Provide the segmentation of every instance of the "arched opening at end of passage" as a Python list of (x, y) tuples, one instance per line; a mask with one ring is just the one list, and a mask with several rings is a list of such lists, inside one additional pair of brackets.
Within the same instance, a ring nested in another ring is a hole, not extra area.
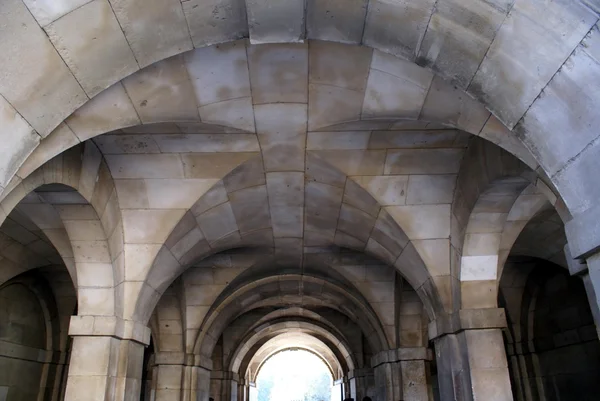
[(341, 385), (334, 382), (332, 373), (330, 369), (321, 357), (306, 349), (291, 346), (272, 355), (262, 363), (258, 370), (254, 387), (250, 389), (250, 401), (336, 401), (341, 399)]

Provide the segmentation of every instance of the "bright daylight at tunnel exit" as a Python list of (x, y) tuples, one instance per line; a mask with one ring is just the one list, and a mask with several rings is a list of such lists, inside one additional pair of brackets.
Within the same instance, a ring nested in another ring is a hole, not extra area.
[(600, 24), (599, 0), (1, 0), (0, 9), (0, 401), (598, 401), (600, 397)]

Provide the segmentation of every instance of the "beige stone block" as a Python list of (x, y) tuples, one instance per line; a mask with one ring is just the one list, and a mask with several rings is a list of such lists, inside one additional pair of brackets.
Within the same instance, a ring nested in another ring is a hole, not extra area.
[(478, 369), (471, 372), (471, 378), (473, 385), (473, 392), (483, 399), (494, 401), (500, 401), (512, 399), (512, 391), (511, 389), (508, 368), (498, 368), (496, 369)]
[(267, 193), (267, 189), (265, 185), (261, 185), (236, 191), (229, 194), (230, 203), (237, 222), (240, 233), (244, 233), (271, 227), (269, 205)]
[[(200, 119), (195, 99), (195, 95), (184, 62), (183, 56), (177, 56), (157, 62), (126, 78), (122, 82), (143, 124), (156, 122), (171, 121), (192, 121)], [(147, 5), (142, 9), (148, 9), (151, 5)]]
[(367, 10), (367, 0), (354, 0), (342, 2), (335, 0), (307, 0), (306, 23), (307, 37), (311, 39), (315, 39), (334, 42), (360, 44), (362, 37), (365, 17)]
[(115, 304), (114, 291), (112, 288), (78, 288), (78, 313), (82, 315), (114, 316), (115, 312), (114, 308)]
[(105, 240), (106, 236), (102, 225), (99, 220), (71, 220), (62, 222), (69, 235), (69, 238), (73, 241), (92, 241)]
[(266, 171), (304, 171), (305, 148), (306, 142), (306, 117), (307, 109), (305, 104), (266, 104), (255, 107), (256, 128), (263, 155), (264, 166)]
[(353, 206), (363, 211), (376, 218), (379, 214), (380, 206), (376, 199), (357, 183), (351, 179), (347, 180), (344, 195), (344, 202), (349, 205)]
[(248, 0), (246, 4), (251, 43), (255, 44), (268, 43), (279, 43), (302, 42), (304, 38), (304, 23), (305, 3), (301, 0), (288, 0), (275, 4), (271, 3), (266, 0)]
[(266, 181), (269, 197), (269, 205), (272, 207), (302, 207), (304, 203), (304, 174), (301, 172), (272, 172), (266, 174)]
[(336, 226), (343, 195), (343, 190), (340, 188), (316, 182), (311, 181), (306, 183), (305, 192), (305, 230), (318, 232), (322, 230), (327, 231), (334, 231)]
[(212, 207), (216, 206), (225, 202), (229, 199), (227, 193), (222, 181), (220, 181), (216, 184), (209, 190), (194, 204), (190, 210), (195, 217), (196, 217)]
[(461, 281), (495, 280), (497, 278), (498, 264), (498, 254), (490, 254), (492, 255), (469, 256), (461, 256), (461, 273), (460, 277)]
[(69, 376), (100, 376), (107, 375), (109, 371), (111, 343), (117, 340), (108, 336), (96, 337), (87, 336), (81, 337), (77, 336), (73, 338), (73, 342), (69, 367)]
[(144, 281), (146, 278), (152, 264), (161, 247), (161, 244), (124, 244), (125, 280), (130, 281)]
[(176, 0), (133, 0), (111, 0), (111, 4), (119, 23), (138, 62), (142, 68), (155, 62), (191, 49), (193, 48), (182, 7), (180, 2)]
[(394, 176), (357, 176), (351, 177), (355, 182), (371, 194), (382, 206), (405, 205), (408, 182), (408, 176), (404, 175), (398, 175)]
[(256, 45), (248, 47), (248, 58), (253, 104), (277, 103), (307, 103), (308, 99), (307, 87), (308, 79), (308, 46), (304, 44), (278, 44), (266, 46)]
[(263, 166), (263, 160), (259, 157), (255, 157), (238, 166), (223, 178), (223, 184), (227, 192), (230, 193), (242, 189), (254, 186), (264, 185), (266, 181)]
[[(25, 160), (30, 153), (37, 147), (40, 141), (40, 137), (4, 98), (0, 96), (0, 139), (3, 145), (0, 151), (0, 185), (7, 185), (18, 169), (19, 161)], [(14, 158), (17, 157), (18, 161)]]
[(103, 375), (101, 376), (78, 376), (74, 375), (69, 372), (69, 379), (68, 377), (65, 393), (65, 399), (76, 401), (103, 401), (105, 398), (108, 376)]
[(244, 98), (233, 99), (201, 106), (199, 108), (199, 113), (202, 121), (208, 123), (230, 127), (250, 132), (255, 132), (254, 121), (254, 117), (252, 105), (252, 100), (249, 96)]
[(465, 337), (468, 350), (469, 362), (471, 368), (475, 370), (480, 369), (505, 368), (508, 366), (507, 363), (504, 345), (504, 341), (501, 330), (497, 329), (485, 329), (483, 330), (465, 330)]
[(206, 153), (182, 154), (181, 157), (186, 178), (207, 179), (221, 179), (237, 167), (248, 160), (257, 156), (258, 152), (239, 152), (231, 153)]
[(93, 97), (117, 81), (139, 69), (137, 62), (131, 50), (108, 1), (104, 0), (94, 0), (64, 16), (58, 20), (48, 25), (45, 29), (54, 45), (88, 95)]
[(400, 254), (401, 249), (395, 253), (391, 250), (385, 247), (378, 242), (371, 236), (368, 241), (365, 248), (365, 253), (371, 255), (385, 263), (393, 264), (396, 260)]
[(347, 178), (345, 174), (337, 169), (332, 165), (328, 163), (328, 162), (311, 151), (306, 152), (306, 169), (305, 173), (307, 181), (314, 181), (342, 188), (345, 186), (346, 178)]
[(155, 140), (157, 135), (141, 135), (137, 134), (133, 135), (121, 134), (104, 134), (94, 138), (94, 142), (102, 152), (104, 155), (113, 154), (147, 154), (162, 153)]
[(448, 239), (432, 239), (428, 240), (413, 240), (412, 242), (432, 276), (445, 276), (450, 274), (450, 243)]
[(383, 174), (385, 158), (385, 151), (381, 150), (342, 150), (338, 151), (330, 150), (324, 150), (320, 151), (311, 151), (311, 152), (335, 167), (348, 176), (357, 175), (379, 175)]
[(189, 252), (200, 242), (204, 240), (204, 236), (201, 230), (197, 226), (183, 236), (175, 245), (170, 248), (171, 252), (179, 261)]
[(124, 239), (126, 243), (144, 244), (145, 243), (162, 244), (166, 239), (171, 230), (183, 215), (185, 211), (181, 209), (167, 210), (155, 210), (123, 210), (123, 217)]
[(511, 209), (507, 217), (507, 221), (528, 220), (532, 218), (535, 214), (545, 206), (549, 206), (549, 204), (546, 196), (542, 194), (534, 194), (530, 195), (522, 195), (518, 197)]
[(345, 44), (330, 42), (313, 41), (309, 43), (309, 55), (310, 59), (309, 70), (309, 83), (314, 84), (327, 85), (350, 89), (357, 91), (364, 91), (371, 62), (372, 49), (364, 47), (350, 46)]
[(464, 150), (460, 149), (398, 149), (396, 150), (389, 150), (387, 156), (385, 164), (385, 174), (458, 174)]
[(501, 233), (503, 229), (507, 217), (507, 213), (472, 213), (467, 226), (466, 233)]
[(377, 219), (374, 227), (371, 233), (371, 239), (376, 241), (392, 255), (396, 257), (400, 254), (409, 241), (409, 239), (390, 214), (382, 208)]
[(66, 119), (66, 123), (80, 140), (83, 141), (113, 130), (141, 123), (131, 102), (121, 83), (117, 83), (107, 89), (87, 103)]
[(363, 92), (348, 89), (329, 85), (315, 84), (309, 84), (308, 128), (313, 130), (349, 121), (355, 121), (361, 119), (361, 112), (364, 96)]
[(410, 61), (379, 50), (374, 50), (373, 53), (371, 65), (371, 69), (383, 72), (408, 81), (422, 88), (428, 89), (435, 75), (432, 72)]
[(450, 232), (450, 205), (422, 205), (418, 206), (389, 206), (385, 208), (386, 210), (406, 233), (409, 239), (422, 239), (449, 238)]
[(490, 115), (489, 111), (481, 104), (465, 93), (461, 90), (449, 84), (439, 77), (435, 77), (433, 81), (422, 110), (421, 117), (426, 120), (439, 122), (453, 126), (475, 135), (479, 134)]
[[(0, 52), (3, 56), (3, 73), (5, 78), (0, 81), (0, 92), (18, 111), (41, 136), (46, 136), (65, 118), (86, 101), (87, 97), (76, 80), (54, 48), (45, 33), (39, 27), (24, 3), (18, 0), (7, 0), (3, 2), (2, 18), (3, 23), (0, 28)], [(64, 2), (51, 2), (56, 5)]]
[(409, 175), (406, 203), (408, 205), (452, 203), (456, 181), (456, 175)]
[(153, 209), (188, 209), (215, 184), (219, 180), (211, 178), (212, 179), (149, 179), (145, 180), (145, 185), (149, 207)]
[(62, 123), (47, 136), (39, 144), (27, 158), (18, 170), (17, 175), (23, 178), (28, 176), (47, 161), (66, 150), (78, 144), (80, 141), (66, 124)]
[(477, 233), (475, 234), (466, 234), (463, 249), (463, 255), (466, 256), (492, 255), (497, 254), (500, 248), (501, 238), (502, 234), (498, 233)]
[(83, 241), (71, 240), (73, 252), (75, 258), (75, 262), (87, 262), (110, 263), (111, 259), (106, 240), (96, 241)]
[(412, 61), (416, 55), (419, 45), (427, 28), (435, 2), (431, 0), (424, 1), (416, 3), (411, 1), (403, 0), (388, 1), (380, 0), (374, 0), (369, 6), (365, 24), (363, 43), (368, 46), (379, 49), (384, 52), (396, 55)]
[(465, 143), (461, 140), (464, 138), (470, 138), (470, 135), (457, 130), (447, 129), (439, 129), (435, 130), (424, 130), (414, 131), (410, 130), (394, 131), (372, 131), (368, 147), (372, 149), (402, 148), (404, 149), (421, 148), (465, 148)]
[(480, 132), (479, 136), (501, 147), (518, 158), (534, 170), (538, 167), (537, 161), (533, 155), (520, 139), (501, 122), (492, 114)]
[(304, 208), (295, 206), (271, 206), (270, 209), (271, 222), (273, 230), (273, 236), (278, 238), (291, 237), (300, 238), (303, 234), (303, 228)]
[(248, 37), (248, 27), (245, 3), (243, 0), (190, 0), (192, 1), (181, 2), (188, 24), (193, 43), (196, 48), (219, 43), (223, 43), (241, 38)]
[(106, 155), (105, 159), (110, 169), (114, 179), (161, 178), (183, 178), (183, 171), (182, 160), (178, 154), (129, 154), (125, 155)]
[(223, 152), (256, 152), (260, 151), (256, 135), (228, 133), (230, 134), (213, 134), (209, 135), (205, 134), (159, 135), (152, 135), (162, 153), (191, 153), (198, 152), (202, 153)]
[(118, 197), (120, 207), (123, 209), (141, 209), (149, 207), (148, 197), (146, 191), (146, 184), (144, 179), (129, 179), (127, 180), (115, 180), (115, 185)]
[(339, 247), (346, 248), (362, 252), (366, 246), (365, 242), (362, 241), (353, 236), (343, 232), (339, 231), (335, 231), (334, 244)]
[(369, 118), (384, 118), (388, 117), (401, 118), (418, 118), (424, 101), (427, 94), (427, 86), (423, 87), (411, 81), (404, 77), (399, 77), (372, 68), (368, 79), (362, 111), (362, 116)]
[(251, 96), (246, 47), (245, 41), (235, 41), (235, 42), (200, 48), (186, 54), (185, 59), (188, 72), (194, 88), (198, 105), (202, 106), (214, 103)]
[(346, 204), (342, 202), (338, 220), (337, 229), (351, 235), (365, 243), (367, 243), (371, 231), (375, 223), (375, 217), (361, 210)]
[(77, 285), (85, 287), (112, 287), (114, 282), (113, 277), (113, 266), (109, 263), (87, 263), (81, 262), (76, 264), (77, 274)]
[(213, 242), (229, 234), (238, 230), (237, 222), (230, 203), (226, 202), (207, 211), (197, 216), (198, 223), (203, 233), (209, 242)]
[(44, 27), (45, 26), (66, 14), (83, 5), (89, 2), (91, 0), (24, 0), (25, 4), (40, 26)]
[(307, 137), (307, 150), (352, 150), (367, 149), (371, 133), (368, 131), (349, 131), (345, 132), (308, 132)]

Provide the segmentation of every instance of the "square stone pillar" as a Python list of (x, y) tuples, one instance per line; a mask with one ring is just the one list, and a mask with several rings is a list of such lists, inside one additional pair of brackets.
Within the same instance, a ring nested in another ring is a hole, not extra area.
[(428, 381), (429, 376), (427, 365), (431, 359), (430, 351), (426, 348), (418, 347), (407, 347), (381, 352), (373, 357), (371, 362), (374, 370), (375, 382), (376, 390), (374, 396), (374, 401), (396, 401), (400, 400), (423, 401), (432, 401), (432, 395)]
[(478, 400), (495, 401), (512, 401), (513, 397), (504, 343), (501, 329), (494, 328), (492, 329), (464, 330), (456, 334), (448, 334), (436, 339), (435, 343), (440, 399), (445, 400), (468, 401)]
[(131, 322), (127, 323), (115, 317), (72, 316), (69, 333), (73, 338), (70, 362), (65, 394), (65, 401), (104, 401), (108, 400), (123, 401), (138, 401), (140, 397), (144, 348), (149, 342), (149, 329)]
[(374, 394), (369, 393), (369, 388), (374, 382), (374, 376), (373, 369), (367, 368), (363, 369), (356, 369), (349, 372), (348, 375), (350, 391), (350, 396), (355, 400), (361, 401), (366, 395), (373, 398)]

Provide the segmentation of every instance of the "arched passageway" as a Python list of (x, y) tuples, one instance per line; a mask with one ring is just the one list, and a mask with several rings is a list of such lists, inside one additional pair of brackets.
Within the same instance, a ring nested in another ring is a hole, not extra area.
[[(14, 401), (23, 396), (61, 401), (190, 400), (249, 401), (260, 363), (274, 350), (301, 345), (322, 356), (342, 394), (357, 400), (533, 400), (594, 392), (595, 363), (585, 358), (586, 374), (554, 369), (557, 360), (570, 362), (583, 348), (595, 352), (589, 313), (575, 321), (573, 310), (552, 302), (559, 295), (580, 310), (586, 299), (597, 328), (600, 323), (599, 184), (597, 173), (600, 63), (597, 3), (593, 1), (539, 0), (340, 1), (136, 0), (6, 0), (0, 3), (0, 264), (0, 291), (4, 291), (0, 327), (5, 339), (1, 363), (16, 364), (36, 383), (0, 376), (0, 400)], [(519, 258), (540, 258), (566, 269), (562, 273), (537, 282)], [(54, 293), (46, 302), (21, 281), (41, 274)], [(42, 356), (17, 362), (10, 355), (24, 349)], [(520, 289), (536, 284), (536, 297), (512, 296)], [(10, 331), (18, 325), (31, 329), (31, 336)], [(59, 326), (52, 321), (51, 304), (56, 304)]]

